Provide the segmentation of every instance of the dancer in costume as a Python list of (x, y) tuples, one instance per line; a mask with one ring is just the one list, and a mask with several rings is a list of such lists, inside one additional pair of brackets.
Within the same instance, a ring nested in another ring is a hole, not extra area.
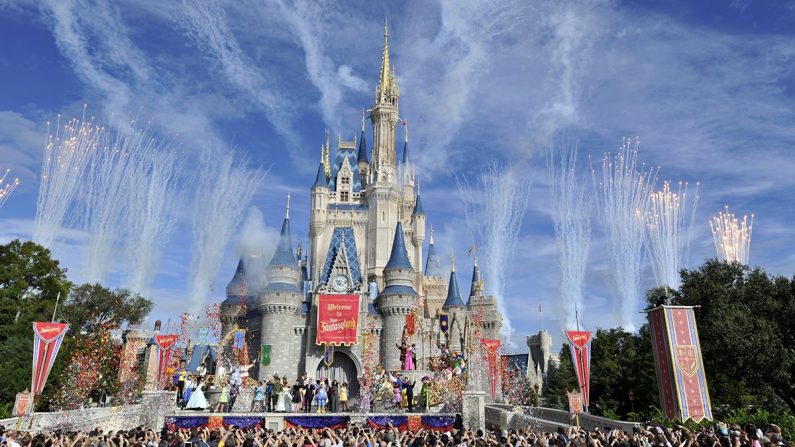
[(206, 410), (207, 406), (207, 402), (202, 389), (202, 384), (201, 379), (198, 379), (194, 387), (191, 392), (190, 398), (186, 406), (186, 409), (191, 410), (198, 410), (202, 411)]
[[(403, 370), (408, 371), (415, 370), (415, 365), (414, 360), (415, 356), (414, 352), (415, 348), (413, 347), (416, 345), (411, 345), (411, 347), (407, 347), (405, 351), (403, 362)], [(406, 346), (405, 342), (403, 346)]]

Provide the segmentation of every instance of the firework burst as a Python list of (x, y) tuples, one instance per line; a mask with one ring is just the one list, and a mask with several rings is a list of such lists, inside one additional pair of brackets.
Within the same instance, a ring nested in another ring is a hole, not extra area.
[(716, 249), (717, 255), (719, 259), (727, 262), (738, 262), (744, 265), (748, 265), (750, 252), (750, 247), (754, 218), (752, 213), (749, 219), (745, 214), (740, 221), (734, 214), (729, 212), (728, 206), (723, 210), (709, 220), (711, 230)]

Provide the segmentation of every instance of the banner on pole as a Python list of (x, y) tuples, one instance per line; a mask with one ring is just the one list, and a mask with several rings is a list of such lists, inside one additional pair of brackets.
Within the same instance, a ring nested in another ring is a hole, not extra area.
[(416, 332), (416, 324), (415, 315), (412, 313), (405, 315), (404, 327), (407, 335), (411, 338)]
[(587, 331), (566, 331), (566, 336), (569, 343), (573, 362), (580, 390), (582, 404), (587, 411), (589, 404), (591, 345), (591, 332)]
[(569, 405), (569, 410), (570, 414), (578, 415), (582, 413), (583, 406), (581, 394), (578, 392), (569, 392), (567, 393)]
[(449, 328), (449, 315), (445, 313), (440, 313), (439, 316), (439, 323), (440, 331), (443, 333), (447, 333), (447, 332)]
[(648, 316), (652, 346), (657, 374), (658, 387), (663, 415), (670, 420), (684, 421), (691, 419), (696, 422), (706, 419), (713, 420), (711, 408), (693, 307), (687, 306), (661, 306), (648, 311)]
[(31, 389), (31, 394), (34, 396), (42, 392), (66, 332), (69, 326), (64, 323), (42, 322), (33, 322), (34, 337), (33, 358), (33, 371)]
[(360, 299), (359, 295), (322, 295), (318, 296), (318, 315), (316, 344), (321, 345), (325, 344), (338, 346), (343, 345), (353, 345), (357, 344)]
[(262, 345), (261, 348), (260, 362), (262, 366), (267, 366), (270, 364), (271, 360), (271, 352), (272, 350), (271, 345)]
[(334, 355), (335, 349), (334, 345), (325, 345), (324, 348), (324, 357), (323, 361), (326, 367), (330, 367), (334, 360)]
[(501, 341), (497, 339), (480, 339), (481, 343), (486, 351), (487, 357), (487, 362), (490, 391), (492, 399), (496, 399), (496, 394), (499, 377), (499, 352), (501, 345)]
[(200, 327), (197, 331), (197, 341), (198, 339), (197, 345), (202, 346), (207, 345), (209, 336), (210, 328), (208, 327)]
[(16, 396), (15, 401), (12, 413), (12, 417), (19, 417), (28, 416), (31, 414), (32, 404), (32, 394), (26, 391), (27, 392), (17, 393)]
[(167, 371), (171, 362), (172, 348), (176, 343), (178, 339), (178, 335), (174, 334), (159, 334), (155, 336), (155, 343), (158, 349), (157, 362), (156, 368), (157, 374), (157, 384), (159, 388), (168, 382), (168, 375)]

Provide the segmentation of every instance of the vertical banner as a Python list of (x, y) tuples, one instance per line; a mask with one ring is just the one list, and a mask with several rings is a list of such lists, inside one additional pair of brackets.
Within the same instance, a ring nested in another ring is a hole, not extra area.
[(164, 335), (157, 334), (159, 335), (155, 335), (155, 343), (158, 349), (156, 369), (157, 373), (157, 378), (156, 382), (159, 389), (166, 383), (168, 383), (167, 369), (171, 361), (172, 349), (178, 339), (178, 335), (174, 334)]
[(443, 333), (447, 333), (447, 332), (449, 328), (449, 315), (445, 313), (440, 313), (439, 316), (439, 323), (440, 331)]
[(271, 360), (271, 352), (272, 350), (271, 345), (262, 345), (261, 348), (260, 358), (260, 362), (262, 366), (267, 366), (270, 364)]
[(33, 358), (33, 369), (31, 391), (31, 395), (41, 394), (58, 352), (65, 334), (68, 329), (68, 324), (62, 323), (40, 322), (33, 322), (34, 337)]
[(570, 414), (577, 415), (581, 414), (583, 409), (581, 394), (578, 392), (567, 392), (568, 399), (569, 405), (569, 410)]
[(208, 341), (210, 329), (209, 327), (200, 327), (197, 331), (197, 338), (198, 342), (197, 343), (198, 346), (204, 346), (208, 344)]
[(330, 367), (334, 360), (334, 355), (335, 349), (334, 345), (325, 345), (324, 348), (324, 357), (323, 361), (326, 367)]
[(12, 417), (19, 417), (28, 416), (31, 414), (32, 404), (32, 394), (26, 391), (21, 393), (17, 393), (16, 396), (14, 406), (12, 412)]
[(693, 308), (689, 306), (661, 306), (648, 311), (648, 317), (662, 410), (664, 416), (670, 420), (686, 421), (690, 419), (696, 422), (706, 419), (713, 419)]
[(318, 313), (316, 345), (353, 345), (357, 344), (360, 297), (359, 295), (326, 295), (320, 294), (318, 298), (317, 307)]
[(245, 343), (245, 338), (246, 330), (239, 329), (235, 331), (233, 338), (233, 349), (238, 350), (243, 350)]
[(412, 313), (405, 315), (404, 327), (407, 335), (411, 338), (416, 332), (416, 322), (415, 315)]
[(499, 379), (499, 352), (501, 345), (501, 341), (497, 339), (480, 339), (481, 343), (485, 350), (486, 350), (489, 382), (492, 399), (496, 399), (497, 383)]
[(591, 350), (591, 333), (588, 331), (566, 331), (566, 335), (570, 346), (575, 371), (580, 389), (581, 399), (583, 405), (586, 411), (589, 406), (590, 372)]

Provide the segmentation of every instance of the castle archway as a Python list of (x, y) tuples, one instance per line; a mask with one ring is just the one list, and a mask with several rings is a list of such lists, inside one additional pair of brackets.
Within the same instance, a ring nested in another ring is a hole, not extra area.
[(358, 396), (359, 390), (358, 375), (357, 365), (347, 352), (337, 350), (334, 354), (334, 359), (331, 365), (327, 367), (323, 361), (320, 361), (316, 371), (316, 378), (328, 378), (330, 384), (334, 380), (341, 384), (348, 383), (349, 397)]

